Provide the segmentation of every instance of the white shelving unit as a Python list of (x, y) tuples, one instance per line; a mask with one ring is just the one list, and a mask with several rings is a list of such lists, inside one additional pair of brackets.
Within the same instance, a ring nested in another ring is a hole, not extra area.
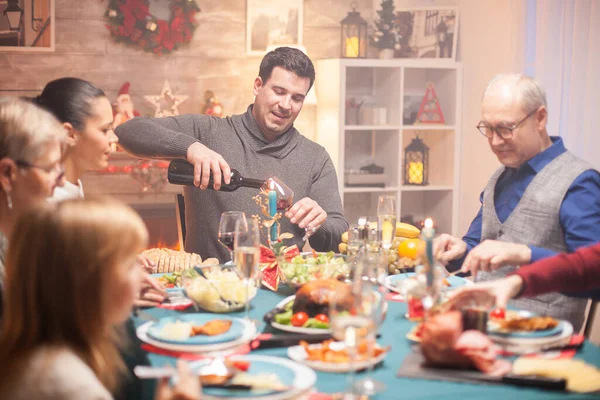
[[(458, 187), (461, 138), (459, 129), (462, 80), (462, 65), (447, 59), (399, 59), (389, 60), (367, 59), (328, 59), (318, 61), (316, 87), (319, 100), (317, 111), (317, 141), (327, 149), (336, 168), (346, 217), (353, 224), (360, 215), (375, 217), (378, 197), (383, 194), (395, 195), (398, 202), (399, 217), (405, 220), (410, 217), (417, 221), (429, 216), (433, 218), (438, 231), (457, 234)], [(429, 148), (429, 184), (424, 186), (404, 185), (404, 149), (417, 134)], [(426, 83), (432, 81), (445, 119), (445, 124), (412, 124), (426, 90)], [(371, 163), (384, 167), (385, 178), (383, 187), (354, 187), (345, 184), (345, 171), (359, 168)], [(354, 109), (346, 107), (351, 102), (361, 104), (362, 113), (356, 113)], [(370, 109), (380, 109), (375, 112), (364, 112)]]

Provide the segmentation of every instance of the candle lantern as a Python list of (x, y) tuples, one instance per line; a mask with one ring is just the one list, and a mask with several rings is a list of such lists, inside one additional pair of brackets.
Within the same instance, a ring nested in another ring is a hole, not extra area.
[(352, 10), (341, 22), (341, 57), (346, 58), (367, 58), (367, 29), (368, 23), (356, 10), (358, 4), (356, 1), (352, 3)]
[(405, 149), (404, 160), (404, 185), (428, 185), (428, 175), (429, 149), (417, 135)]

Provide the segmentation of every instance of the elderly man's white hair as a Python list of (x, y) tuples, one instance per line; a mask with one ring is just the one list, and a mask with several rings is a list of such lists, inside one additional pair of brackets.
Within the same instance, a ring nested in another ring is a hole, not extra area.
[(507, 84), (513, 84), (516, 88), (515, 94), (524, 111), (528, 113), (542, 106), (547, 107), (546, 94), (544, 89), (538, 81), (533, 78), (517, 73), (504, 73), (497, 75), (489, 81), (483, 94), (483, 99), (487, 96), (489, 92), (495, 85), (500, 83)]

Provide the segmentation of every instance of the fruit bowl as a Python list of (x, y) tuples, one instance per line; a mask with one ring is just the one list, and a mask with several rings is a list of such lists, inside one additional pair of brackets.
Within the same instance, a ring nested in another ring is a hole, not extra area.
[(279, 264), (282, 282), (293, 288), (297, 288), (308, 282), (319, 279), (340, 278), (347, 278), (350, 273), (350, 269), (348, 261), (348, 256), (332, 252), (325, 253), (313, 252), (305, 252), (287, 260), (280, 260)]
[(246, 303), (246, 292), (248, 289), (248, 301), (250, 301), (256, 296), (257, 290), (257, 281), (252, 282), (247, 289), (246, 283), (239, 273), (235, 265), (213, 265), (211, 266), (190, 268), (183, 271), (181, 277), (183, 290), (186, 296), (198, 307), (210, 312), (223, 313), (238, 311), (244, 308)]

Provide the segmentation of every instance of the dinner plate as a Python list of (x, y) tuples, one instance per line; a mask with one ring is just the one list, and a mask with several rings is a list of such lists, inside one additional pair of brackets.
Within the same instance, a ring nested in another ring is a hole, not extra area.
[[(405, 273), (387, 276), (384, 280), (384, 286), (388, 289), (397, 293), (402, 294), (401, 285), (398, 283), (416, 275), (413, 271), (410, 273)], [(470, 285), (474, 283), (472, 281), (458, 276), (451, 275), (451, 276), (446, 277), (451, 286), (443, 288), (446, 290), (452, 290), (460, 287), (466, 285)]]
[(141, 325), (136, 329), (136, 334), (139, 339), (144, 342), (157, 347), (168, 350), (175, 351), (193, 353), (209, 353), (222, 351), (232, 349), (248, 343), (255, 338), (257, 331), (255, 326), (251, 321), (247, 321), (243, 319), (239, 319), (244, 325), (242, 336), (234, 340), (220, 343), (208, 344), (196, 344), (170, 343), (154, 339), (148, 335), (148, 331), (156, 322), (151, 321)]
[[(309, 367), (315, 370), (324, 372), (343, 373), (349, 372), (352, 370), (361, 370), (377, 364), (383, 361), (387, 354), (387, 350), (374, 358), (367, 360), (363, 360), (352, 363), (342, 363), (318, 361), (308, 360), (306, 350), (301, 346), (293, 346), (288, 348), (288, 357), (293, 360)], [(330, 345), (331, 349), (336, 351), (343, 350), (345, 346), (343, 342), (332, 342)], [(311, 348), (319, 348), (322, 344), (313, 344), (308, 346)], [(382, 346), (376, 345), (380, 348)]]
[(508, 331), (500, 330), (498, 325), (496, 325), (493, 321), (489, 321), (487, 326), (488, 334), (491, 336), (512, 337), (515, 338), (540, 338), (554, 336), (558, 335), (564, 330), (566, 326), (565, 321), (561, 321), (553, 328), (543, 330), (531, 331), (526, 331), (522, 330), (516, 331)]
[(506, 350), (518, 354), (520, 354), (537, 351), (547, 347), (558, 346), (569, 342), (574, 331), (571, 323), (567, 321), (562, 320), (561, 319), (559, 325), (563, 326), (560, 332), (551, 336), (527, 336), (523, 337), (517, 336), (503, 336), (489, 333), (489, 336), (492, 341), (501, 346)]
[[(230, 318), (216, 317), (211, 314), (186, 314), (175, 317), (168, 317), (162, 318), (148, 329), (147, 334), (150, 338), (168, 343), (179, 344), (207, 345), (233, 341), (243, 336), (245, 326), (240, 318)], [(182, 340), (165, 338), (161, 332), (165, 325), (179, 321), (190, 323), (197, 326), (205, 325), (208, 322), (216, 319), (223, 320), (228, 320), (232, 321), (230, 329), (222, 334), (212, 336), (204, 335), (196, 335)]]
[[(317, 334), (330, 333), (331, 329), (312, 328), (298, 327), (291, 325), (287, 325), (276, 323), (275, 321), (271, 321), (271, 326), (279, 330), (293, 333), (308, 334)], [(282, 308), (291, 301), (295, 301), (295, 294), (286, 298), (277, 304), (275, 308)]]
[[(293, 361), (278, 357), (254, 355), (248, 355), (231, 357), (230, 359), (235, 360), (248, 361), (250, 365), (247, 373), (251, 375), (266, 374), (276, 374), (279, 378), (282, 384), (288, 386), (288, 390), (283, 391), (253, 390), (248, 391), (240, 390), (233, 390), (222, 388), (203, 388), (202, 393), (202, 399), (221, 399), (252, 400), (282, 400), (286, 399), (297, 398), (312, 389), (316, 382), (316, 375), (314, 371), (305, 366)], [(189, 367), (193, 370), (212, 361), (209, 359), (190, 363)]]
[[(298, 327), (291, 325), (286, 325), (282, 324), (272, 321), (271, 326), (279, 330), (293, 333), (306, 334), (311, 335), (318, 334), (331, 333), (331, 329), (314, 328)], [(295, 301), (295, 294), (286, 298), (277, 304), (275, 308), (282, 308), (291, 301)], [(383, 319), (385, 319), (387, 312), (388, 306), (386, 301), (383, 305), (383, 309), (382, 311)]]

